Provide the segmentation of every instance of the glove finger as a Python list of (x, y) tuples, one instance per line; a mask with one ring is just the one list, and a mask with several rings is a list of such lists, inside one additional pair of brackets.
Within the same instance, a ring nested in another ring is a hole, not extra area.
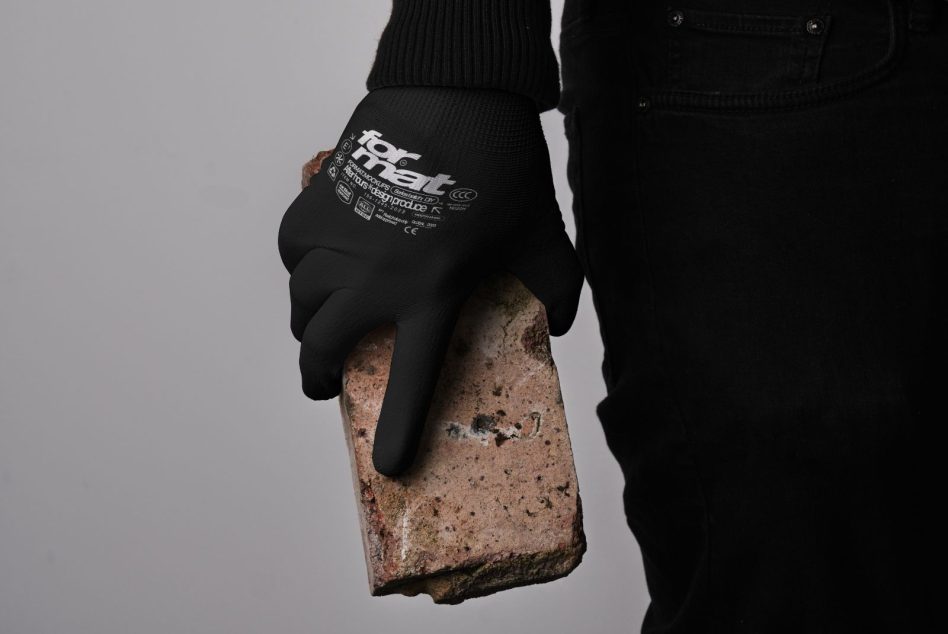
[(567, 234), (559, 210), (555, 209), (545, 216), (516, 252), (507, 267), (545, 306), (551, 335), (558, 336), (568, 331), (572, 324), (576, 314), (584, 277), (576, 252)]
[(299, 262), (289, 280), (291, 307), (291, 330), (296, 340), (301, 341), (306, 327), (315, 314), (334, 290), (352, 285), (351, 267), (347, 266), (344, 255), (340, 252), (319, 248), (312, 250)]
[(407, 470), (414, 460), (448, 345), (452, 336), (460, 306), (460, 301), (452, 300), (397, 322), (396, 338), (388, 383), (375, 434), (373, 450), (373, 465), (379, 473), (393, 477)]
[(303, 394), (314, 400), (324, 400), (338, 396), (341, 390), (341, 378), (343, 365), (348, 354), (361, 338), (381, 321), (371, 310), (357, 292), (351, 289), (340, 289), (332, 292), (307, 325), (303, 334), (300, 351), (300, 365)]

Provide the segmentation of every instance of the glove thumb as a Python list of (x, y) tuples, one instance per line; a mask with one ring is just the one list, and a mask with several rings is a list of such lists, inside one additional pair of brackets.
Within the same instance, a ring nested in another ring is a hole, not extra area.
[(573, 323), (576, 314), (584, 277), (577, 254), (568, 236), (559, 210), (555, 207), (549, 213), (541, 214), (541, 219), (523, 242), (514, 245), (512, 259), (506, 268), (521, 280), (524, 284), (546, 307), (549, 329), (551, 336), (559, 336), (567, 332)]

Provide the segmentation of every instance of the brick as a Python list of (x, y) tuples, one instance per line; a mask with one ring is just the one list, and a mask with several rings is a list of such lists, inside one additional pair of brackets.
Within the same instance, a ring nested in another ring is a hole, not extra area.
[[(581, 502), (557, 372), (552, 358), (545, 311), (541, 303), (514, 277), (505, 273), (487, 280), (465, 304), (454, 332), (431, 407), (416, 462), (408, 472), (394, 479), (375, 472), (371, 458), (375, 427), (386, 387), (395, 334), (394, 325), (383, 326), (365, 336), (346, 360), (340, 401), (358, 506), (370, 591), (374, 595), (427, 593), (437, 603), (456, 603), (509, 588), (551, 581), (569, 574), (580, 562), (586, 549)], [(314, 172), (328, 152), (319, 155), (304, 168)]]

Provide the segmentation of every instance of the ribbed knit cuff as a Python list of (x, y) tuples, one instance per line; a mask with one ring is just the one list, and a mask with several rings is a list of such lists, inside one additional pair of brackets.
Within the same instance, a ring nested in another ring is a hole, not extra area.
[(550, 39), (551, 15), (549, 0), (393, 0), (393, 11), (379, 42), (375, 60), (367, 81), (368, 90), (389, 86), (445, 86), (501, 89), (532, 97), (541, 112), (554, 108), (559, 100), (559, 70)]

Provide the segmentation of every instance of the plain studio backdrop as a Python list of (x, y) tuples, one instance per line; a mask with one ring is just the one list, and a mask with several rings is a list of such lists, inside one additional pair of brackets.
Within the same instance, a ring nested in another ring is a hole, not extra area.
[[(0, 631), (4, 634), (334, 633), (612, 633), (638, 631), (647, 603), (640, 553), (622, 515), (622, 473), (609, 453), (593, 408), (604, 395), (598, 328), (587, 286), (574, 328), (552, 344), (561, 377), (584, 510), (588, 550), (578, 569), (562, 579), (448, 606), (434, 605), (429, 597), (369, 597), (350, 468), (337, 401), (312, 402), (299, 390), (298, 345), (289, 332), (288, 276), (277, 253), (278, 222), (299, 189), (300, 166), (318, 150), (332, 146), (359, 101), (391, 0), (188, 0), (138, 1), (2, 0), (0, 12), (0, 530)], [(543, 113), (561, 209), (573, 234), (562, 114)], [(555, 44), (562, 1), (552, 2)]]

